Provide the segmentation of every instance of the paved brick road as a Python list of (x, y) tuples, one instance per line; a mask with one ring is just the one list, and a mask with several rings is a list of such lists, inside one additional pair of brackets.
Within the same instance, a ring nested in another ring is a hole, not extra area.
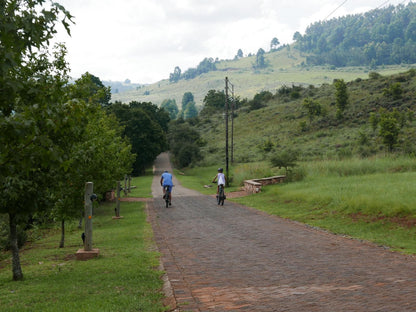
[(153, 185), (154, 202), (149, 203), (149, 213), (155, 235), (156, 242), (162, 255), (162, 261), (169, 280), (178, 311), (331, 311), (382, 311), (391, 312), (416, 311), (416, 261), (414, 257), (400, 255), (370, 244), (330, 234), (293, 222), (277, 218), (227, 201), (223, 207), (216, 205), (215, 199), (181, 187), (175, 179), (172, 208), (165, 208), (159, 181), (161, 171), (170, 168), (166, 154), (161, 154), (155, 164), (156, 174)]

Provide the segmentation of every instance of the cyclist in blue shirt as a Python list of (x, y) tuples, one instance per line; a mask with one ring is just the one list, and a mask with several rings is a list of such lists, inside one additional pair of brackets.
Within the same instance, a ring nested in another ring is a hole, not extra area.
[(161, 177), (160, 182), (161, 186), (163, 187), (163, 191), (164, 195), (163, 198), (165, 198), (165, 186), (168, 186), (169, 188), (169, 205), (171, 205), (171, 198), (173, 182), (172, 181), (172, 174), (165, 170)]

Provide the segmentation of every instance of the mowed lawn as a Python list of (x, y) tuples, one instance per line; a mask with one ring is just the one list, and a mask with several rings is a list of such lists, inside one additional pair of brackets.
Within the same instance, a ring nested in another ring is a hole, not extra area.
[(20, 282), (12, 282), (11, 265), (11, 257), (6, 253), (2, 254), (3, 259), (0, 263), (0, 311), (166, 311), (162, 304), (163, 295), (161, 291), (163, 284), (161, 277), (162, 273), (159, 269), (159, 255), (153, 242), (151, 226), (146, 222), (145, 204), (141, 202), (122, 202), (120, 208), (123, 219), (113, 220), (115, 204), (101, 204), (94, 207), (93, 226), (93, 248), (98, 248), (100, 252), (98, 258), (86, 261), (76, 260), (75, 254), (82, 246), (81, 234), (84, 230), (78, 229), (75, 222), (68, 225), (65, 248), (59, 249), (60, 229), (36, 231), (42, 238), (26, 245), (20, 252), (24, 280)]

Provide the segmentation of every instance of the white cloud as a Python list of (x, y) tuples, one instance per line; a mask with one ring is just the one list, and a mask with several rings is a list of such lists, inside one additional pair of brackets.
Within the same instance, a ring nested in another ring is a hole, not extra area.
[[(233, 58), (240, 47), (245, 54), (256, 53), (260, 47), (268, 51), (272, 37), (277, 37), (281, 43), (290, 43), (296, 30), (303, 33), (309, 24), (324, 19), (330, 14), (330, 18), (342, 15), (364, 12), (378, 7), (386, 1), (380, 0), (363, 1), (359, 0), (338, 1), (328, 0), (311, 0), (302, 2), (290, 0), (220, 0), (118, 0), (58, 0), (75, 18), (75, 25), (71, 26), (72, 37), (68, 38), (61, 32), (58, 39), (66, 42), (68, 50), (68, 58), (72, 71), (72, 76), (76, 78), (88, 71), (104, 80), (124, 80), (128, 78), (134, 82), (148, 83), (167, 78), (177, 65), (184, 71), (190, 67), (194, 67), (206, 57), (225, 59)], [(401, 0), (388, 2), (394, 5), (404, 2)]]

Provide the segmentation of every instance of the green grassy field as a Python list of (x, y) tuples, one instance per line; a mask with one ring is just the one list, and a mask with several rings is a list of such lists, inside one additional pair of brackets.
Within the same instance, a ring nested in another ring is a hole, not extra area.
[(151, 311), (166, 311), (161, 302), (163, 297), (161, 276), (162, 272), (158, 270), (159, 257), (152, 239), (152, 229), (146, 221), (146, 215), (143, 203), (121, 203), (121, 213), (124, 218), (119, 220), (113, 220), (114, 204), (103, 204), (94, 208), (93, 234), (93, 247), (100, 250), (100, 257), (87, 261), (79, 261), (75, 259), (75, 252), (82, 247), (81, 230), (75, 227), (75, 223), (68, 225), (65, 248), (59, 249), (59, 230), (44, 230), (42, 239), (29, 244), (22, 249), (20, 254), (24, 280), (20, 282), (13, 282), (11, 276), (11, 262), (10, 257), (0, 263), (0, 299), (1, 311)]
[[(404, 253), (416, 253), (416, 205), (416, 195), (413, 191), (416, 187), (416, 159), (404, 157), (398, 158), (383, 157), (370, 159), (352, 159), (340, 161), (317, 161), (298, 164), (306, 173), (304, 180), (296, 182), (263, 187), (261, 193), (230, 200), (264, 211), (270, 214), (316, 226), (338, 234), (347, 235), (351, 237), (370, 241)], [(187, 186), (200, 190), (202, 182), (208, 179), (214, 167), (200, 169), (193, 169), (180, 176), (181, 181)], [(235, 165), (232, 172), (250, 172), (260, 174), (251, 178), (265, 177), (269, 172), (276, 173), (278, 168), (269, 168), (268, 163)], [(233, 188), (227, 188), (226, 193), (235, 190), (242, 180), (235, 175)], [(247, 174), (240, 174), (241, 177), (247, 178)]]

